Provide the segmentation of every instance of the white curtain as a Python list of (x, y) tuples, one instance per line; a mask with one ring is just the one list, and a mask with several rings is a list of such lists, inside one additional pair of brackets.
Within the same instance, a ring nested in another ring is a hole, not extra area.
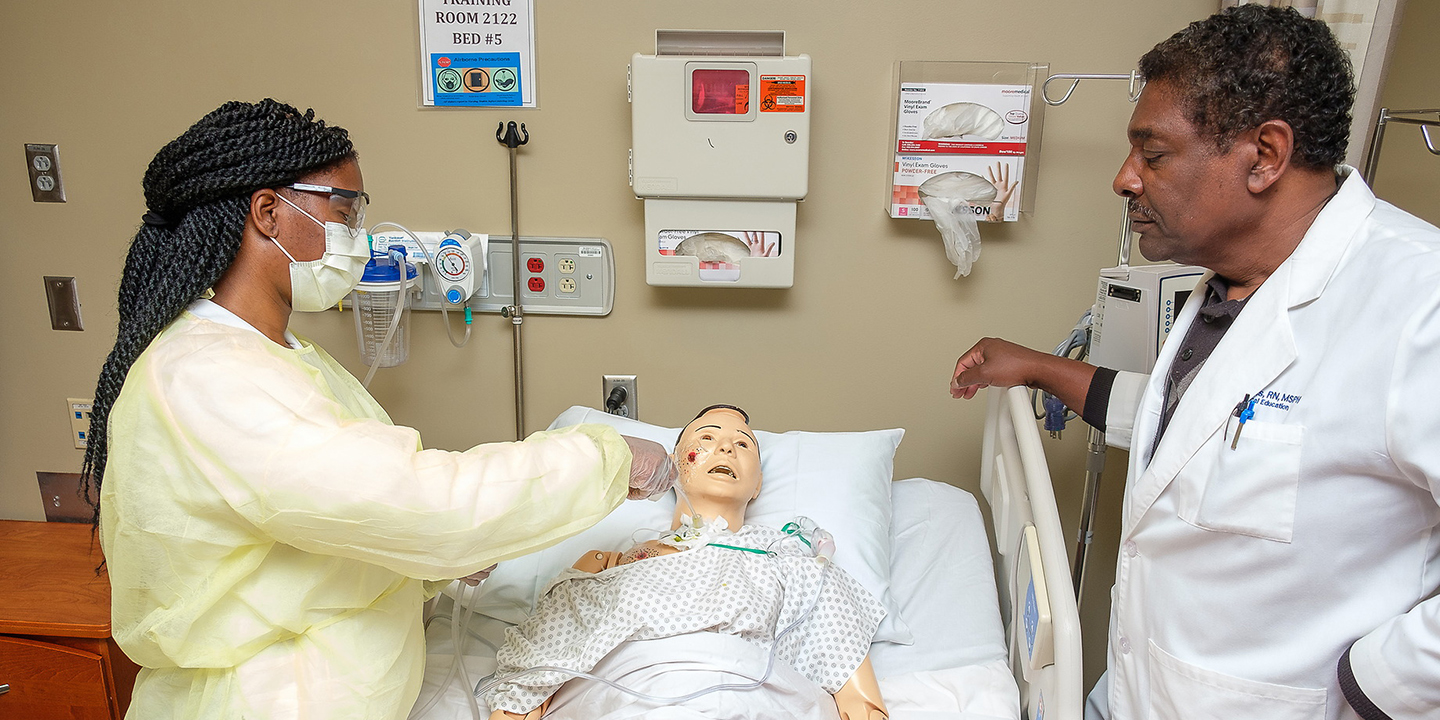
[(1302, 15), (1322, 19), (1330, 28), (1344, 49), (1350, 53), (1357, 83), (1357, 91), (1346, 163), (1360, 167), (1378, 113), (1380, 93), (1390, 50), (1393, 45), (1404, 0), (1248, 0), (1222, 0), (1221, 9), (1247, 3), (1281, 7), (1293, 7)]

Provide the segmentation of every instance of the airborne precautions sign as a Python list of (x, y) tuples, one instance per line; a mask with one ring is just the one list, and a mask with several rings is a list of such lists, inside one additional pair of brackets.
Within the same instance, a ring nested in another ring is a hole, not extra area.
[(534, 25), (533, 0), (418, 0), (420, 20), (420, 46), (422, 74), (422, 104), (426, 106), (497, 107), (536, 107), (536, 91), (534, 77)]

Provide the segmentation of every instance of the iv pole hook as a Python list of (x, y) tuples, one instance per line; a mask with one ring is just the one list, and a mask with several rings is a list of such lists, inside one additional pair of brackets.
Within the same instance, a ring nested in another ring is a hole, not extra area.
[(496, 137), (497, 141), (512, 149), (528, 143), (529, 135), (523, 123), (518, 124), (511, 120), (508, 124), (502, 122), (497, 126)]

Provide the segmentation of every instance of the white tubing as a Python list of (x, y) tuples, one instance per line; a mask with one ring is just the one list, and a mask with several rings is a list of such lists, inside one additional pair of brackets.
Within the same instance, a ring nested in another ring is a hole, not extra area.
[[(465, 587), (462, 583), (457, 590), (452, 611), (450, 615), (452, 645), (454, 657), (450, 668), (432, 696), (421, 708), (410, 713), (407, 719), (414, 720), (423, 717), (438, 703), (458, 671), (465, 689), (471, 687), (468, 671), (463, 664), (462, 639), (468, 636), (468, 625), (473, 613), (475, 597), (479, 590), (478, 585), (470, 594), (470, 602), (461, 609)], [(477, 697), (473, 692), (469, 697), (469, 703), (472, 720), (481, 720)]]

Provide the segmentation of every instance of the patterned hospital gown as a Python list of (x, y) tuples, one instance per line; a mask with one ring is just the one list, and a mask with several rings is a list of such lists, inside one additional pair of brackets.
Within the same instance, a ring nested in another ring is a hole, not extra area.
[[(645, 559), (592, 574), (571, 569), (563, 572), (542, 593), (534, 613), (519, 626), (506, 630), (506, 642), (497, 655), (497, 677), (542, 664), (588, 672), (605, 656), (625, 641), (664, 638), (695, 632), (713, 632), (736, 635), (769, 651), (775, 636), (803, 614), (820, 589), (821, 595), (811, 615), (785, 637), (776, 656), (832, 694), (847, 682), (868, 654), (872, 637), (886, 611), (867, 590), (836, 565), (802, 554), (803, 547), (777, 530), (748, 525), (716, 541), (725, 544), (778, 551), (772, 556), (710, 546)], [(538, 706), (571, 677), (541, 670), (498, 685), (485, 696), (490, 708), (523, 714)]]

